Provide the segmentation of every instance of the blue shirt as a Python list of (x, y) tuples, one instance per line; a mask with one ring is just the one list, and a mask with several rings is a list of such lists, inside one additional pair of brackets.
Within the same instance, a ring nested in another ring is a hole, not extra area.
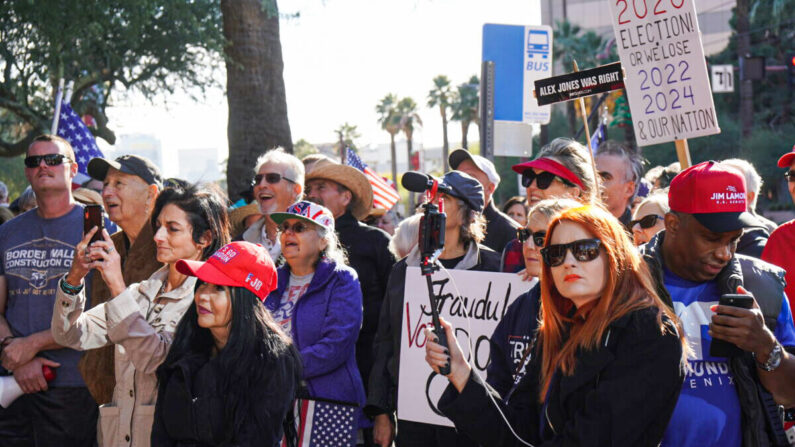
[[(688, 359), (689, 365), (680, 396), (662, 442), (663, 446), (692, 447), (742, 447), (741, 410), (738, 396), (726, 358), (709, 356), (711, 338), (707, 332), (714, 312), (709, 308), (719, 302), (720, 292), (716, 281), (694, 282), (683, 279), (665, 269), (664, 274), (664, 283), (673, 300), (674, 308), (682, 323), (691, 352)], [(782, 304), (774, 335), (783, 346), (795, 346), (795, 329), (792, 315), (786, 296), (782, 294)]]
[[(70, 212), (58, 218), (46, 219), (39, 216), (36, 208), (20, 215), (0, 226), (0, 274), (6, 278), (7, 302), (5, 316), (13, 335), (18, 337), (27, 336), (50, 328), (56, 289), (59, 279), (70, 269), (74, 256), (74, 248), (83, 236), (83, 206), (77, 203)], [(50, 386), (80, 387), (85, 386), (77, 367), (81, 353), (68, 348), (40, 352), (39, 355), (62, 364), (56, 370), (56, 378)]]

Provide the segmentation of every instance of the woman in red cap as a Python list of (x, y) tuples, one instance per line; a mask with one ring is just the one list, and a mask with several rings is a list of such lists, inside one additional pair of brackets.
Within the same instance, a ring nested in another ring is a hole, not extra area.
[(168, 356), (157, 372), (159, 393), (152, 432), (152, 446), (277, 446), (282, 441), (284, 420), (293, 401), (300, 378), (300, 357), (288, 338), (261, 303), (276, 286), (276, 270), (268, 253), (262, 246), (242, 241), (224, 245), (205, 262), (180, 259), (176, 266), (182, 274), (197, 277), (194, 300), (178, 327)]
[[(71, 269), (59, 282), (54, 305), (51, 329), (55, 342), (79, 350), (95, 349), (115, 344), (114, 359), (115, 384), (112, 402), (99, 407), (98, 441), (100, 446), (118, 446), (145, 447), (149, 445), (157, 388), (156, 369), (167, 356), (176, 326), (190, 305), (195, 279), (177, 271), (176, 264), (181, 258), (205, 259), (228, 239), (228, 222), (225, 205), (220, 195), (213, 188), (190, 186), (164, 189), (155, 202), (151, 222), (157, 247), (157, 260), (165, 265), (144, 281), (127, 286), (122, 275), (120, 258), (106, 230), (102, 230), (104, 240), (89, 243), (97, 229), (90, 230), (77, 246)], [(101, 275), (111, 291), (112, 299), (84, 311), (87, 295), (84, 287), (84, 278), (93, 268)]]
[[(531, 161), (512, 166), (513, 170), (522, 176), (522, 184), (526, 189), (527, 200), (530, 207), (545, 199), (573, 198), (585, 204), (593, 203), (597, 199), (594, 177), (587, 150), (583, 145), (573, 140), (565, 138), (556, 138), (541, 149), (537, 158)], [(524, 267), (522, 252), (522, 244), (516, 239), (512, 239), (502, 251), (501, 271), (511, 273), (521, 272)]]

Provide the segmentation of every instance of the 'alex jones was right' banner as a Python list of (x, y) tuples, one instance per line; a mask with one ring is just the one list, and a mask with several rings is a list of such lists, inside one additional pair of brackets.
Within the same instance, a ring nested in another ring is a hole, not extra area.
[(625, 71), (625, 83), (637, 142), (639, 146), (643, 146), (720, 133), (708, 77), (697, 17), (693, 0), (610, 0), (610, 5), (619, 56)]

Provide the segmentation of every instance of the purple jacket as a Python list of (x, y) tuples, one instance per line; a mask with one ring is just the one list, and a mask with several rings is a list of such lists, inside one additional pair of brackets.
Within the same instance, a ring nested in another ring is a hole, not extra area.
[[(302, 357), (303, 365), (303, 377), (306, 381), (310, 396), (314, 397), (354, 403), (362, 407), (365, 402), (364, 386), (356, 364), (355, 347), (363, 318), (361, 289), (356, 272), (348, 266), (322, 261), (318, 265), (309, 286), (303, 296), (297, 301), (292, 320), (291, 336)], [(279, 305), (283, 294), (289, 283), (290, 271), (289, 265), (285, 264), (278, 269), (278, 287), (266, 298), (265, 305), (269, 311), (274, 311)], [(360, 418), (360, 427), (364, 420)]]

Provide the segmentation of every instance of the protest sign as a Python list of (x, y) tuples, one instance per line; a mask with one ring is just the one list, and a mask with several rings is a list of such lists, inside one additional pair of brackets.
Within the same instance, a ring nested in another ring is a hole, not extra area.
[(624, 87), (621, 63), (616, 63), (600, 66), (592, 69), (574, 72), (535, 81), (535, 95), (539, 105), (543, 105), (575, 99), (582, 97), (619, 89)]
[[(458, 270), (449, 270), (449, 274), (443, 270), (432, 275), (434, 294), (438, 297), (439, 315), (454, 326), (457, 339), (472, 368), (484, 377), (489, 358), (490, 347), (489, 343), (490, 337), (508, 307), (516, 297), (530, 289), (533, 283), (524, 282), (515, 274)], [(431, 313), (426, 280), (422, 276), (418, 267), (408, 267), (406, 274), (401, 343), (398, 394), (398, 419), (452, 427), (453, 423), (440, 414), (436, 408), (437, 402), (448, 382), (446, 378), (435, 374), (425, 360), (425, 328), (431, 325)]]
[(626, 71), (625, 83), (637, 142), (639, 146), (643, 146), (720, 133), (707, 72), (697, 17), (693, 0), (618, 0), (610, 2), (611, 12), (619, 57)]

